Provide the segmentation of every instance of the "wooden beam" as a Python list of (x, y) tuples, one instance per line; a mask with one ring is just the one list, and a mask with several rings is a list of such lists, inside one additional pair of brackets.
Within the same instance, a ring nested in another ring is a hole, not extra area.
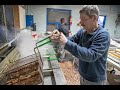
[(13, 10), (14, 22), (14, 27), (19, 30), (20, 30), (20, 23), (19, 16), (20, 18), (19, 13), (19, 5), (13, 5)]
[(120, 55), (119, 55), (114, 52), (109, 52), (108, 54), (118, 58), (120, 59)]

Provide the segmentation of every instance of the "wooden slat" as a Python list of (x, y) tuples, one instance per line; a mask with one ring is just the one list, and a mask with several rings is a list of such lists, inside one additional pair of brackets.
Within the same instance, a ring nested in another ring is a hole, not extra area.
[(120, 53), (120, 49), (117, 49), (114, 51)]
[(117, 69), (120, 70), (120, 64), (119, 64), (108, 58), (107, 59), (108, 63)]
[(19, 30), (20, 30), (20, 26), (19, 13), (19, 5), (13, 5), (13, 10), (14, 22), (14, 27), (18, 29)]
[(117, 54), (113, 52), (109, 52), (108, 54), (118, 58), (120, 59), (120, 55)]
[(56, 85), (67, 85), (67, 83), (63, 73), (61, 69), (59, 68), (57, 69), (53, 69), (55, 81), (56, 83)]
[[(67, 84), (64, 74), (61, 69), (59, 64), (58, 60), (52, 60), (50, 61), (51, 65), (52, 69), (53, 67), (53, 72), (56, 85), (67, 85)], [(49, 54), (55, 53), (55, 52), (52, 45), (48, 45), (46, 46), (51, 49), (49, 49)], [(58, 58), (54, 55), (52, 55), (52, 58)]]
[[(18, 59), (19, 58), (19, 54), (15, 55), (13, 54), (18, 53), (17, 47), (11, 51), (7, 56), (0, 64), (0, 77), (2, 77), (6, 71), (8, 71), (10, 68), (14, 63), (15, 62), (12, 63), (11, 63), (8, 61), (12, 59), (10, 58), (14, 58), (14, 60), (15, 61), (17, 61), (15, 59)], [(17, 58), (15, 58), (15, 57), (16, 57)]]

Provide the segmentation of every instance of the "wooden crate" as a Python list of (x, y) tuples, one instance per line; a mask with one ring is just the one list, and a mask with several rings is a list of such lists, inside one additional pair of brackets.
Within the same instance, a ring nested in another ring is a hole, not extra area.
[(3, 82), (0, 84), (7, 85), (38, 85), (36, 84), (42, 85), (43, 83), (43, 78), (42, 65), (41, 67), (39, 63), (37, 59), (36, 61), (36, 56), (34, 55), (30, 55), (32, 56), (29, 56), (25, 58), (19, 60), (14, 63), (14, 64), (9, 71), (5, 72), (5, 76), (3, 77), (1, 81)]

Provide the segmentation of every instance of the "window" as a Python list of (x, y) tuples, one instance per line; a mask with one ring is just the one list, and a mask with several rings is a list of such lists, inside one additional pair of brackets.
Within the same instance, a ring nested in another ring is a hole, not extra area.
[(98, 22), (104, 29), (106, 18), (106, 16), (104, 16), (100, 15), (98, 21)]

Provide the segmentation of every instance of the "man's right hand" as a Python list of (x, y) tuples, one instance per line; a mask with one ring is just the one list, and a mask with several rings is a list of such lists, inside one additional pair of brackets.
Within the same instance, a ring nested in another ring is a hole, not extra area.
[(59, 42), (60, 34), (58, 30), (54, 30), (51, 34), (50, 37), (53, 42)]

